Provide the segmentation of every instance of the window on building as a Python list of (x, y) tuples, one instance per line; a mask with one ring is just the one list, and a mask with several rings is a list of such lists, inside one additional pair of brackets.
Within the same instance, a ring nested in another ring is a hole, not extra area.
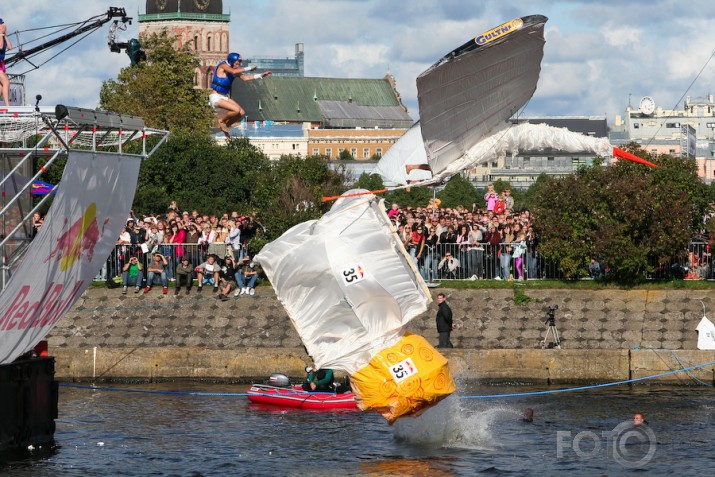
[(369, 148), (363, 148), (363, 157), (364, 159), (368, 159), (370, 157)]
[(326, 148), (326, 152), (325, 154), (327, 158), (331, 158), (332, 154), (332, 148)]
[(676, 122), (672, 123), (666, 123), (666, 128), (680, 128), (680, 123)]
[(709, 123), (706, 123), (706, 127), (713, 129), (715, 129), (715, 123), (711, 122), (707, 122)]
[(676, 150), (674, 149), (670, 149), (669, 152), (670, 155), (674, 155), (676, 154)]
[(340, 154), (344, 151), (344, 148), (339, 148), (338, 151), (339, 155)]
[(296, 150), (296, 146), (298, 146), (296, 144), (292, 144), (292, 149), (295, 150)]
[(193, 40), (193, 49), (196, 51), (198, 51), (199, 39), (200, 38), (196, 35)]
[(547, 162), (554, 162), (555, 160), (556, 159), (552, 156), (548, 157), (547, 158)]
[(357, 148), (351, 148), (351, 156), (354, 158), (358, 157), (357, 156)]
[(529, 157), (525, 157), (524, 159), (523, 157), (523, 165), (526, 167), (530, 166), (530, 162), (531, 162)]
[(317, 148), (313, 148), (312, 155), (316, 156), (319, 155), (319, 149)]
[(639, 129), (640, 125), (639, 123), (634, 123), (633, 125), (634, 129)]
[(212, 43), (212, 38), (210, 34), (207, 38), (207, 51), (211, 51)]
[(377, 148), (376, 150), (376, 154), (378, 158), (381, 158), (382, 156), (382, 148)]
[(575, 169), (576, 169), (580, 166), (585, 164), (585, 162), (580, 160), (580, 158), (576, 157), (574, 157), (571, 159), (572, 163), (572, 168)]

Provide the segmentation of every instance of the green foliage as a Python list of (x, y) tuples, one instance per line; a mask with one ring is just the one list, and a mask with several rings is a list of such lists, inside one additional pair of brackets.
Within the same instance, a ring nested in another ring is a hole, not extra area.
[(364, 189), (371, 191), (380, 190), (384, 189), (384, 184), (381, 176), (377, 174), (370, 174), (363, 172), (360, 176), (355, 184), (355, 188), (359, 188)]
[(655, 169), (623, 160), (609, 167), (580, 168), (575, 175), (544, 181), (535, 192), (533, 212), (537, 219), (535, 225), (541, 240), (540, 252), (546, 257), (557, 261), (566, 276), (573, 278), (585, 275), (590, 256), (596, 255), (608, 269), (610, 277), (621, 282), (631, 282), (640, 278), (648, 269), (651, 258), (665, 260), (686, 246), (705, 207), (704, 186), (697, 176), (694, 163), (664, 155), (654, 160), (660, 167)]
[(401, 189), (388, 192), (385, 196), (385, 202), (388, 208), (393, 203), (397, 203), (401, 208), (408, 207), (426, 207), (431, 199), (433, 198), (433, 191), (431, 188), (423, 187), (414, 187), (409, 190), (405, 189)]
[(494, 188), (496, 193), (499, 194), (505, 190), (508, 189), (512, 189), (510, 182), (502, 180), (503, 179), (497, 179), (497, 180), (493, 182)]
[(515, 198), (515, 209), (518, 210), (522, 209), (533, 210), (535, 206), (535, 198), (539, 195), (541, 190), (545, 188), (553, 179), (545, 173), (541, 173), (533, 184), (525, 191), (516, 193), (512, 189), (512, 194)]
[(207, 104), (207, 92), (194, 88), (193, 82), (195, 70), (200, 64), (197, 54), (189, 49), (188, 44), (178, 52), (175, 48), (175, 38), (164, 32), (160, 34), (153, 34), (142, 38), (142, 45), (147, 54), (148, 60), (136, 66), (130, 66), (122, 69), (116, 80), (111, 79), (104, 82), (100, 92), (100, 108), (109, 111), (143, 117), (146, 124), (150, 127), (169, 130), (182, 129), (194, 131), (208, 131), (213, 124), (213, 114)]
[(350, 152), (346, 149), (343, 149), (340, 153), (338, 157), (339, 160), (353, 160), (354, 158)]
[(163, 212), (171, 200), (176, 200), (179, 205), (198, 209), (207, 213), (217, 213), (232, 210), (239, 206), (253, 207), (252, 197), (254, 190), (258, 189), (270, 175), (271, 167), (268, 159), (244, 138), (233, 141), (227, 146), (219, 146), (208, 136), (191, 134), (187, 132), (177, 132), (153, 155), (142, 164), (135, 200), (135, 212)]
[(475, 188), (471, 182), (463, 176), (458, 174), (452, 177), (447, 183), (444, 188), (438, 195), (442, 202), (441, 207), (456, 207), (460, 205), (465, 207), (470, 210), (473, 203), (475, 203), (477, 197)]
[(291, 155), (284, 156), (272, 166), (271, 174), (256, 191), (260, 197), (260, 201), (254, 201), (259, 215), (267, 229), (267, 237), (272, 239), (277, 237), (290, 227), (305, 221), (319, 218), (332, 206), (333, 202), (322, 202), (322, 197), (340, 195), (345, 189), (344, 184), (346, 180), (344, 170), (332, 170), (326, 158), (319, 156), (310, 156), (306, 158)]
[(531, 301), (531, 297), (527, 295), (521, 290), (517, 288), (514, 288), (514, 303), (519, 306), (526, 306)]

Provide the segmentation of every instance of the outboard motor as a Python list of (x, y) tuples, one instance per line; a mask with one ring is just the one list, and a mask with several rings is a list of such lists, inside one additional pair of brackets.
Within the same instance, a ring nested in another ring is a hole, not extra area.
[(289, 377), (285, 375), (280, 373), (274, 373), (267, 379), (267, 384), (278, 387), (290, 387), (290, 382)]

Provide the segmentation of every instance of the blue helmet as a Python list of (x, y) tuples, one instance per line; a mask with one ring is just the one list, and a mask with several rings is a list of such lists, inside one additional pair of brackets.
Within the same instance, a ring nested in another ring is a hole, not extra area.
[(232, 65), (237, 61), (241, 60), (241, 55), (238, 53), (233, 52), (228, 54), (227, 58), (227, 62), (231, 65)]

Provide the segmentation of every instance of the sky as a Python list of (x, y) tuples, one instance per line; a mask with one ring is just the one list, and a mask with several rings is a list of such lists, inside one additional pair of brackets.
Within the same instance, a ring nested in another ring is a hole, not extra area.
[[(305, 44), (305, 76), (347, 78), (382, 78), (389, 72), (395, 77), (398, 91), (414, 120), (419, 116), (415, 81), (418, 75), (446, 53), (479, 34), (516, 17), (534, 14), (547, 15), (545, 52), (536, 93), (521, 113), (525, 116), (606, 116), (610, 124), (630, 104), (636, 108), (642, 97), (649, 96), (666, 109), (681, 108), (685, 94), (695, 98), (715, 93), (715, 59), (710, 60), (715, 48), (715, 3), (711, 0), (692, 0), (686, 4), (675, 0), (551, 0), (240, 0), (223, 0), (224, 13), (230, 13), (230, 48), (245, 57), (260, 56), (294, 57), (295, 43)], [(36, 94), (42, 94), (42, 106), (62, 104), (91, 108), (97, 107), (101, 82), (116, 78), (121, 68), (128, 66), (128, 56), (109, 52), (107, 45), (108, 24), (41, 67), (26, 74), (26, 100), (33, 105)], [(146, 0), (25, 0), (13, 3), (10, 13), (0, 12), (10, 34), (20, 31), (20, 41), (33, 39), (49, 30), (29, 30), (77, 22), (105, 13), (109, 6), (124, 7), (134, 20), (127, 30), (118, 34), (118, 42), (138, 36), (137, 14), (145, 12)], [(12, 66), (8, 73), (22, 73), (31, 68), (26, 62)], [(16, 45), (17, 36), (9, 36)]]

